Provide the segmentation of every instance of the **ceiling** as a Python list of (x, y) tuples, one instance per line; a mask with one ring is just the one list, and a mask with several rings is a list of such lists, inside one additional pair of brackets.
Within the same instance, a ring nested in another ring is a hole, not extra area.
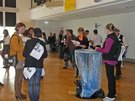
[(135, 0), (118, 0), (110, 3), (102, 4), (101, 4), (97, 6), (96, 4), (96, 6), (88, 7), (83, 9), (79, 9), (74, 11), (62, 13), (50, 16), (43, 18), (43, 20), (52, 21), (64, 21), (77, 19), (86, 18), (96, 17), (108, 15), (123, 13), (131, 12), (135, 12)]

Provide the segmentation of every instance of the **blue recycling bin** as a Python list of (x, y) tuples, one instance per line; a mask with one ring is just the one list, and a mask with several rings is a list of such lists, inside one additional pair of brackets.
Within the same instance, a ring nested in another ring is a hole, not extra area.
[(100, 89), (101, 76), (101, 72), (102, 58), (102, 54), (96, 51), (88, 49), (78, 49), (80, 50), (75, 50), (75, 60), (77, 67), (79, 71), (80, 79), (82, 87), (82, 91), (80, 95), (80, 97), (84, 98), (88, 98), (92, 96), (94, 93)]

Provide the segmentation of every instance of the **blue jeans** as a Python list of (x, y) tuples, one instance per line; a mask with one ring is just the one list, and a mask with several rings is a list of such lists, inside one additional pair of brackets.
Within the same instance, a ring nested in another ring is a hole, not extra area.
[(28, 80), (28, 91), (30, 99), (30, 101), (39, 101), (40, 85), (40, 81), (42, 70), (42, 68), (36, 68), (36, 72), (35, 73), (31, 78), (31, 79)]
[(75, 61), (75, 51), (74, 50), (69, 48), (70, 60), (72, 64), (72, 67), (76, 66)]

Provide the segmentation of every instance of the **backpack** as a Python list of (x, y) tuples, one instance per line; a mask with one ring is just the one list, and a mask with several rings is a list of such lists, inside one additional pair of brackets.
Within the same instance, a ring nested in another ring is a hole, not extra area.
[(117, 58), (117, 61), (120, 55), (121, 50), (121, 46), (122, 46), (118, 41), (115, 48), (117, 51), (114, 57), (115, 57), (116, 60)]
[(119, 41), (116, 46), (117, 52), (115, 55), (115, 58), (119, 61), (123, 61), (123, 56), (125, 52), (125, 46), (123, 46)]

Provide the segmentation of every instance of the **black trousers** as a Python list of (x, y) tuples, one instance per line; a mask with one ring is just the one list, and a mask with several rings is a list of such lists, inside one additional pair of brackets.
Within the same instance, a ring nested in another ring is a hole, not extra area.
[(121, 61), (118, 61), (117, 65), (116, 63), (116, 76), (120, 76), (121, 74)]
[(115, 97), (116, 93), (116, 82), (114, 74), (114, 65), (105, 64), (106, 69), (106, 73), (108, 81), (108, 95), (107, 96), (111, 98)]

